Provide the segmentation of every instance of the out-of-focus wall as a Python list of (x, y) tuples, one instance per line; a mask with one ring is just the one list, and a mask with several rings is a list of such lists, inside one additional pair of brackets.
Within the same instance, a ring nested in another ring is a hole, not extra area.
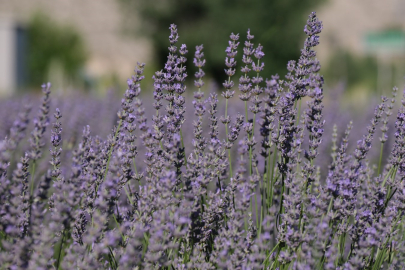
[(337, 48), (342, 48), (355, 54), (364, 55), (366, 51), (364, 42), (366, 34), (385, 30), (389, 28), (399, 28), (405, 31), (405, 1), (401, 0), (328, 0), (325, 4), (320, 7), (317, 13), (319, 17), (323, 22), (324, 29), (321, 35), (321, 43), (317, 49), (319, 58), (325, 63)]
[(5, 17), (0, 19), (0, 95), (9, 95), (16, 86), (16, 70), (15, 63), (16, 65), (15, 56), (15, 50), (16, 46), (15, 42), (16, 38), (15, 36), (14, 25), (11, 19)]
[[(124, 34), (122, 30), (122, 19), (123, 13), (117, 0), (11, 0), (0, 0), (0, 18), (7, 18), (7, 24), (20, 24), (24, 25), (34, 13), (39, 11), (45, 14), (57, 22), (74, 26), (80, 33), (86, 43), (89, 53), (89, 60), (86, 65), (86, 70), (90, 76), (96, 77), (114, 74), (118, 75), (119, 79), (124, 80), (132, 74), (137, 61), (142, 62), (148, 62), (151, 58), (151, 48), (148, 40), (141, 37), (136, 38)], [(2, 59), (1, 68), (1, 81), (4, 77), (11, 78), (11, 76), (3, 72), (3, 69), (7, 69), (11, 65), (7, 59)], [(7, 41), (3, 42), (3, 39), (10, 39), (4, 35), (10, 35), (5, 32), (1, 32), (1, 48), (13, 41)], [(132, 14), (132, 16), (137, 16), (137, 14)], [(4, 86), (10, 86), (9, 83)]]

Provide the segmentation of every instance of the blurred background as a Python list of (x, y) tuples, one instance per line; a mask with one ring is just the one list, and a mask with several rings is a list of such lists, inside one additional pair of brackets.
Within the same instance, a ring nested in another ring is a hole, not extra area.
[(402, 88), (405, 71), (405, 0), (280, 0), (276, 1), (260, 0), (91, 0), (0, 0), (0, 97), (40, 90), (41, 82), (52, 81), (54, 91), (68, 94), (78, 90), (103, 96), (110, 87), (121, 93), (125, 90), (126, 79), (131, 76), (137, 61), (147, 63), (146, 83), (152, 84), (151, 77), (155, 71), (161, 69), (166, 59), (170, 23), (178, 24), (180, 38), (178, 43), (187, 43), (189, 50), (189, 65), (191, 68), (195, 45), (204, 44), (207, 61), (206, 72), (211, 81), (220, 84), (224, 77), (224, 52), (230, 32), (239, 33), (243, 43), (248, 27), (255, 36), (254, 43), (264, 45), (265, 77), (275, 74), (285, 75), (287, 60), (297, 60), (304, 41), (303, 28), (309, 12), (316, 11), (324, 27), (317, 50), (326, 84), (325, 89), (341, 89), (347, 100), (366, 100), (370, 97), (389, 93), (394, 84)]

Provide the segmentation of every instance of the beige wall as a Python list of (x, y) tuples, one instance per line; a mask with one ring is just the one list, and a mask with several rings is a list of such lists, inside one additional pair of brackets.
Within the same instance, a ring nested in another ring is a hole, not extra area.
[[(122, 33), (122, 19), (123, 13), (117, 0), (0, 0), (0, 18), (10, 18), (14, 21), (23, 23), (36, 11), (42, 11), (57, 21), (74, 25), (82, 34), (87, 44), (89, 51), (89, 60), (87, 64), (87, 70), (89, 74), (96, 77), (116, 73), (122, 81), (131, 75), (137, 61), (149, 63), (151, 59), (150, 42), (143, 37), (136, 38), (127, 36)], [(364, 50), (363, 38), (367, 32), (383, 30), (388, 27), (397, 26), (405, 27), (405, 0), (327, 0), (324, 5), (316, 9), (319, 17), (323, 22), (324, 29), (321, 35), (321, 43), (317, 50), (321, 63), (326, 63), (333, 51), (340, 47), (345, 48), (352, 52), (362, 54)], [(0, 76), (10, 78), (10, 69), (2, 67), (9, 65), (9, 59), (2, 59)], [(135, 18), (137, 14), (132, 14)], [(11, 46), (6, 44), (1, 46)]]
[(15, 80), (16, 76), (15, 72), (16, 70), (14, 58), (15, 54), (16, 54), (14, 40), (15, 42), (15, 33), (13, 30), (13, 24), (11, 20), (7, 18), (0, 18), (0, 95), (6, 95), (10, 94), (15, 87)]
[(331, 53), (338, 48), (344, 48), (354, 53), (361, 54), (365, 53), (363, 40), (366, 33), (380, 31), (392, 27), (398, 27), (405, 29), (405, 0), (328, 0), (325, 4), (317, 9), (317, 15), (323, 22), (324, 29), (321, 35), (321, 42), (318, 51), (319, 58), (323, 63), (330, 57)]
[(5, 17), (11, 17), (17, 22), (26, 22), (34, 12), (40, 11), (46, 14), (56, 21), (63, 23), (67, 23), (76, 27), (80, 32), (84, 38), (89, 51), (89, 60), (86, 68), (90, 75), (98, 77), (115, 73), (122, 79), (129, 77), (132, 73), (137, 61), (144, 62), (148, 62), (151, 57), (151, 52), (148, 40), (144, 38), (136, 38), (127, 36), (122, 33), (122, 10), (117, 0), (0, 0), (0, 18)]

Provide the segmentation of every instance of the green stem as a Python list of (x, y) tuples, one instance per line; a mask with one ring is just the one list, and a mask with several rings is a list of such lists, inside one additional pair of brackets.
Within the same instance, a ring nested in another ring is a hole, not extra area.
[(260, 219), (261, 214), (259, 213), (258, 212), (258, 204), (257, 195), (256, 191), (254, 196), (255, 204), (255, 208), (256, 218), (256, 222), (257, 228), (260, 228), (260, 223), (259, 225)]
[(382, 187), (384, 187), (389, 176), (393, 173), (396, 168), (394, 165), (393, 167), (391, 167), (389, 171), (385, 177), (382, 184)]
[(110, 258), (111, 258), (110, 262), (110, 266), (114, 269), (118, 269), (118, 267), (113, 251), (111, 247), (109, 246), (108, 248), (110, 252)]
[(183, 150), (184, 158), (184, 163), (186, 167), (187, 165), (187, 158), (185, 152), (184, 140), (183, 139), (182, 130), (180, 127), (180, 129), (181, 145)]
[(296, 126), (298, 126), (300, 118), (301, 106), (302, 99), (299, 99), (298, 105), (298, 109), (297, 116)]
[(30, 196), (33, 196), (34, 188), (34, 182), (35, 178), (34, 178), (36, 167), (36, 161), (34, 160), (32, 164), (31, 178), (30, 187)]
[[(258, 231), (258, 235), (260, 236), (261, 234), (262, 224), (264, 216), (264, 211), (266, 202), (267, 202), (265, 198), (266, 195), (265, 194), (266, 191), (264, 179), (262, 177), (262, 181), (259, 182), (259, 189), (261, 196), (261, 204), (259, 220), (257, 225)], [(256, 172), (259, 177), (260, 177), (260, 174), (258, 169), (256, 166)], [(256, 212), (258, 211), (256, 205)]]
[[(231, 149), (228, 149), (229, 168), (230, 172), (229, 171), (230, 175), (230, 178), (234, 177), (233, 176), (232, 168), (231, 155)], [(225, 119), (227, 118), (228, 108), (228, 99), (226, 99), (225, 115)], [(225, 126), (226, 132), (226, 139), (228, 143), (228, 125), (226, 122)]]
[[(270, 153), (271, 149), (269, 146), (269, 151), (267, 159), (266, 178), (267, 178), (266, 184), (267, 182), (266, 189), (266, 199), (268, 208), (270, 206), (269, 202), (270, 192), (271, 186), (270, 188), (271, 182), (270, 168), (271, 166), (271, 155)], [(270, 140), (270, 134), (269, 136), (269, 142)]]
[(377, 176), (379, 176), (381, 171), (381, 165), (382, 161), (383, 149), (384, 143), (381, 143), (380, 154), (378, 168), (377, 172)]
[(120, 225), (116, 218), (115, 214), (113, 214), (113, 218), (117, 226), (120, 231), (121, 236), (123, 241), (125, 241), (125, 237), (122, 233), (120, 229)]
[(129, 200), (131, 204), (132, 205), (133, 205), (133, 201), (131, 197), (129, 192), (128, 191), (127, 187), (125, 185), (124, 187), (125, 192), (127, 196), (127, 197)]
[(58, 253), (58, 256), (56, 264), (56, 269), (58, 270), (60, 267), (61, 256), (64, 242), (65, 236), (65, 231), (62, 232), (62, 237), (61, 242)]
[(267, 262), (274, 251), (278, 248), (279, 244), (278, 242), (275, 247), (271, 250), (269, 254), (263, 262), (264, 265), (268, 263)]
[(108, 154), (108, 158), (105, 172), (103, 180), (105, 181), (109, 168), (109, 165), (110, 161), (114, 146), (116, 139), (118, 135), (118, 133), (121, 127), (123, 121), (122, 118), (119, 122), (119, 124), (115, 133), (113, 140), (113, 142), (110, 149)]
[[(282, 190), (281, 195), (280, 206), (279, 213), (280, 215), (284, 213), (284, 207), (283, 203), (284, 199), (284, 193), (286, 192), (285, 181), (286, 176), (284, 173), (282, 176)], [(285, 157), (285, 164), (288, 164), (289, 160), (288, 156), (286, 159)]]
[(245, 107), (245, 123), (249, 122), (248, 121), (248, 114), (247, 101), (244, 101)]
[[(273, 269), (273, 266), (276, 265), (274, 264), (278, 262), (278, 258), (281, 250), (281, 248), (278, 248), (277, 254), (271, 266), (270, 265), (270, 269)], [(272, 251), (273, 253), (274, 251), (274, 249), (279, 246), (279, 242), (274, 248)], [(271, 252), (270, 255), (272, 254)], [(267, 269), (269, 269), (268, 267)]]
[(274, 153), (273, 154), (273, 162), (271, 170), (271, 176), (270, 193), (270, 202), (269, 207), (270, 209), (273, 203), (273, 195), (274, 189), (273, 191), (274, 183), (274, 169), (276, 162), (277, 156), (277, 152), (278, 150), (276, 146)]
[(135, 173), (138, 174), (137, 166), (136, 165), (135, 158), (132, 159)]

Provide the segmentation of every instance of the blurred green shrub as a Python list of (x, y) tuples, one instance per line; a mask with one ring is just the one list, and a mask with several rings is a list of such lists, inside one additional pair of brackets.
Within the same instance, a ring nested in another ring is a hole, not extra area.
[(324, 74), (325, 80), (329, 86), (331, 86), (341, 81), (345, 82), (348, 92), (360, 86), (364, 87), (374, 92), (376, 92), (378, 80), (378, 63), (376, 58), (372, 56), (357, 56), (345, 50), (340, 49), (336, 51), (330, 59), (324, 70)]
[(87, 58), (87, 54), (83, 40), (79, 33), (73, 27), (65, 25), (58, 24), (47, 16), (41, 13), (36, 13), (29, 22), (27, 28), (27, 35), (28, 39), (27, 50), (27, 70), (29, 75), (28, 84), (36, 87), (42, 84), (46, 79), (51, 69), (56, 66), (62, 70), (63, 74), (70, 83), (80, 82), (81, 70)]
[(162, 67), (167, 59), (167, 49), (168, 45), (167, 38), (170, 32), (167, 26), (174, 22), (182, 33), (178, 42), (188, 44), (189, 53), (187, 66), (192, 66), (193, 55), (196, 45), (204, 44), (204, 51), (207, 62), (205, 72), (220, 82), (225, 78), (224, 69), (224, 51), (228, 43), (230, 33), (240, 33), (242, 43), (239, 46), (239, 52), (237, 60), (241, 59), (243, 45), (248, 27), (255, 37), (254, 42), (256, 47), (258, 43), (264, 46), (265, 56), (263, 60), (266, 64), (263, 74), (265, 78), (278, 72), (281, 76), (286, 73), (286, 63), (292, 59), (299, 59), (299, 49), (302, 44), (304, 37), (302, 25), (304, 25), (307, 18), (308, 11), (325, 0), (280, 0), (276, 1), (262, 0), (155, 0), (148, 1), (138, 0), (118, 0), (123, 3), (127, 14), (127, 25), (133, 24), (130, 19), (134, 17), (132, 13), (137, 12), (141, 15), (141, 22), (138, 30), (152, 38), (157, 64)]

